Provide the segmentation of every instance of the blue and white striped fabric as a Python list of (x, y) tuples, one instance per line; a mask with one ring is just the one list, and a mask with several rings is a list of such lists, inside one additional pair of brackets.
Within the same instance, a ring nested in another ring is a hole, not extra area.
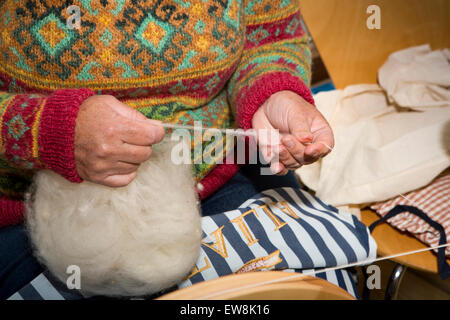
[[(235, 210), (202, 218), (203, 236), (201, 254), (191, 275), (178, 287), (185, 287), (201, 281), (208, 280), (234, 273), (264, 270), (280, 270), (301, 272), (303, 270), (327, 268), (376, 258), (376, 244), (367, 227), (351, 214), (339, 213), (337, 209), (324, 203), (312, 195), (302, 190), (290, 188), (282, 188), (268, 190), (256, 195)], [(353, 282), (346, 270), (338, 270), (333, 272), (319, 273), (317, 275), (349, 291), (352, 295), (357, 296)]]
[[(351, 214), (339, 213), (337, 209), (324, 203), (312, 195), (302, 190), (290, 188), (282, 188), (268, 190), (256, 195), (241, 205), (238, 209), (202, 218), (203, 236), (200, 255), (192, 272), (178, 287), (183, 288), (201, 281), (209, 280), (234, 273), (265, 270), (281, 270), (289, 272), (303, 272), (337, 266), (376, 258), (376, 244), (367, 227)], [(83, 297), (74, 290), (69, 290), (54, 280), (47, 274), (42, 274), (9, 299), (78, 299)], [(320, 273), (316, 275), (346, 290), (354, 296), (358, 297), (354, 281), (347, 270), (342, 269)]]
[(72, 290), (68, 289), (66, 285), (62, 283), (50, 275), (49, 271), (45, 271), (39, 275), (32, 281), (10, 297), (8, 300), (79, 300), (85, 298), (76, 290)]

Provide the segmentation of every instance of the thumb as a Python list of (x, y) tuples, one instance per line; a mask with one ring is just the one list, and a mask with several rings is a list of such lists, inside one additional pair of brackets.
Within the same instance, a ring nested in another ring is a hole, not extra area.
[(297, 115), (288, 119), (289, 133), (299, 140), (302, 143), (308, 143), (312, 142), (314, 137), (311, 131), (311, 128), (309, 123), (306, 118)]

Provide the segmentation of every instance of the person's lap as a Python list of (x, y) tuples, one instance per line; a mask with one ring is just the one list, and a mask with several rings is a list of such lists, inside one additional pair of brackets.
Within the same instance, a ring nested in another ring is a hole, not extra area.
[(6, 299), (15, 292), (28, 283), (42, 272), (43, 268), (33, 256), (30, 244), (23, 225), (18, 225), (14, 226), (9, 226), (0, 229), (0, 300)]
[(283, 187), (301, 188), (293, 172), (291, 172), (285, 176), (265, 175), (260, 174), (260, 165), (246, 165), (228, 182), (218, 191), (203, 202), (202, 203), (202, 214), (206, 216), (217, 213), (224, 212), (235, 209), (247, 200), (256, 194), (268, 189)]
[[(32, 280), (43, 271), (43, 267), (37, 261), (32, 254), (31, 246), (27, 237), (25, 229), (23, 225), (11, 226), (0, 229), (0, 299), (6, 299)], [(300, 187), (293, 173), (291, 173), (286, 176), (266, 176), (260, 175), (260, 166), (256, 165), (247, 165), (240, 170), (237, 174), (220, 189), (201, 204), (202, 214), (205, 216), (223, 212), (235, 209), (252, 196), (266, 189), (282, 187), (291, 187), (298, 188)]]

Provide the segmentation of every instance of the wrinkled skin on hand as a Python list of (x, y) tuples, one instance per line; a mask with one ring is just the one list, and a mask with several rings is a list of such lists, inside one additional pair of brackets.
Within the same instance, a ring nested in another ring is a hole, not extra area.
[(122, 103), (112, 96), (104, 95), (97, 95), (86, 99), (80, 107), (76, 120), (74, 146), (76, 169), (82, 179), (111, 187), (122, 187), (128, 185), (135, 177), (139, 165), (150, 157), (152, 152), (152, 145), (161, 141), (165, 133), (163, 127), (156, 121), (148, 119), (141, 113)]
[(259, 147), (263, 155), (268, 161), (275, 153), (278, 154), (278, 161), (271, 161), (271, 172), (281, 175), (287, 174), (288, 170), (294, 170), (304, 165), (310, 164), (327, 155), (334, 146), (334, 136), (331, 128), (326, 120), (316, 107), (305, 101), (302, 97), (291, 91), (281, 91), (272, 95), (258, 110), (255, 114), (252, 120), (252, 128), (257, 131), (261, 129), (278, 129), (282, 138), (277, 143), (258, 140)]

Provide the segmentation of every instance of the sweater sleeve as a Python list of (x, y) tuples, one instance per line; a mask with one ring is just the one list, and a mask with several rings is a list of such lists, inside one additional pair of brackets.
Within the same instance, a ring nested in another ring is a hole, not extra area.
[(246, 41), (242, 58), (230, 80), (227, 87), (228, 97), (239, 127), (246, 129), (251, 128), (251, 121), (255, 112), (271, 95), (279, 91), (286, 90), (294, 91), (310, 103), (314, 104), (309, 85), (311, 73), (310, 69), (311, 61), (311, 56), (307, 34), (302, 27), (298, 0), (278, 0), (269, 2), (263, 1), (248, 0), (245, 4)]
[(75, 126), (75, 121), (79, 107), (84, 100), (95, 93), (91, 90), (85, 89), (63, 89), (55, 91), (49, 95), (29, 94), (12, 94), (0, 91), (0, 158), (7, 166), (23, 170), (51, 169), (72, 182), (81, 182), (75, 166), (73, 146)]
[(81, 103), (90, 96), (94, 95), (93, 91), (86, 89), (63, 89), (55, 91), (49, 95), (31, 94), (13, 94), (0, 91), (0, 227), (17, 224), (22, 221), (24, 212), (23, 191), (28, 185), (33, 171), (41, 169), (49, 169), (54, 171), (72, 182), (82, 182), (76, 170), (73, 146), (74, 142), (75, 120)]

